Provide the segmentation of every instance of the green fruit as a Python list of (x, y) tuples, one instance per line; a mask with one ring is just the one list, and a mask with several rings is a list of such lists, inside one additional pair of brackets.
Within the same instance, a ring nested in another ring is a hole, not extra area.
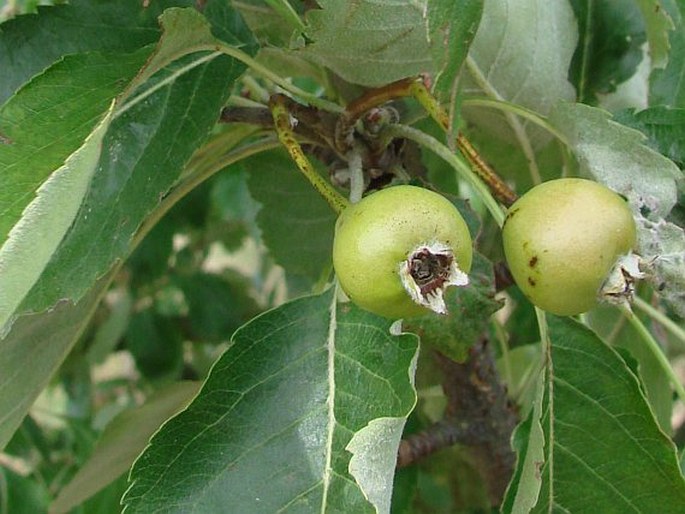
[(597, 304), (600, 289), (618, 258), (628, 253), (636, 243), (636, 229), (634, 219), (626, 201), (613, 191), (591, 180), (570, 178), (549, 181), (534, 187), (511, 206), (504, 223), (502, 236), (505, 256), (516, 283), (532, 303), (544, 310), (559, 315), (573, 315), (588, 311)]
[(443, 290), (450, 285), (463, 285), (468, 282), (466, 274), (470, 269), (472, 258), (472, 241), (466, 224), (454, 205), (437, 193), (419, 187), (404, 185), (391, 187), (370, 195), (345, 210), (337, 221), (333, 252), (333, 263), (340, 285), (353, 302), (365, 309), (388, 318), (400, 318), (428, 313), (428, 309), (444, 313)]

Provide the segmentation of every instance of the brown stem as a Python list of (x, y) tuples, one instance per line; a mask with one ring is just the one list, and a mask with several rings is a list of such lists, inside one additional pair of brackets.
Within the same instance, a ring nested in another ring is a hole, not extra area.
[(443, 386), (448, 402), (444, 419), (420, 433), (409, 437), (401, 442), (398, 454), (398, 465), (406, 466), (438, 450), (457, 443), (468, 447), (485, 482), (492, 505), (498, 505), (502, 499), (515, 465), (515, 456), (509, 441), (517, 421), (517, 415), (507, 396), (505, 386), (500, 382), (493, 357), (485, 340), (476, 344), (470, 351), (469, 357), (465, 363), (457, 363), (439, 354), (439, 361), (445, 375)]

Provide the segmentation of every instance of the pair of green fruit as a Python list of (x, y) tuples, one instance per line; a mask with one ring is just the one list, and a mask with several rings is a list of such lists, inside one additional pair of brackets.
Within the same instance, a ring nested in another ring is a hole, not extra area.
[[(428, 309), (445, 313), (443, 291), (450, 285), (465, 285), (472, 260), (472, 241), (467, 225), (454, 205), (441, 195), (419, 187), (403, 185), (391, 187), (366, 197), (343, 212), (337, 222), (333, 253), (333, 264), (342, 288), (354, 303), (367, 310), (393, 319), (425, 314)], [(573, 315), (585, 312), (597, 304), (599, 291), (618, 258), (630, 252), (636, 242), (636, 226), (631, 212), (624, 199), (609, 189), (591, 180), (571, 178), (553, 180), (534, 187), (511, 206), (506, 217), (502, 233), (505, 256), (516, 283), (533, 304), (548, 312), (560, 315)]]

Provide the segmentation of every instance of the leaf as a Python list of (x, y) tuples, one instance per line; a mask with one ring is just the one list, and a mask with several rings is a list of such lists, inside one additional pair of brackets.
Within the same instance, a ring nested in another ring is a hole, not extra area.
[(611, 120), (611, 116), (605, 111), (581, 104), (559, 103), (550, 115), (549, 122), (565, 137), (565, 141), (580, 163), (581, 171), (626, 197), (635, 208), (648, 213), (650, 218), (666, 217), (676, 202), (676, 179), (682, 177), (682, 173), (673, 162), (643, 144), (645, 137), (637, 131), (623, 126)]
[(134, 357), (137, 369), (147, 378), (153, 379), (176, 378), (183, 366), (183, 338), (174, 320), (160, 314), (153, 308), (148, 308), (135, 313), (131, 318), (125, 338), (126, 347)]
[(454, 101), (457, 86), (458, 78), (479, 24), (483, 9), (483, 0), (428, 0), (427, 5), (428, 36), (431, 43), (430, 49), (432, 54), (436, 72), (435, 81), (433, 92), (439, 100), (447, 104)]
[(570, 0), (578, 21), (579, 29), (579, 42), (571, 64), (569, 75), (578, 92), (578, 102), (597, 104), (597, 94), (605, 94), (615, 91), (617, 85), (622, 83), (633, 75), (643, 58), (642, 46), (647, 39), (644, 19), (637, 3), (633, 0), (614, 0), (610, 2), (597, 2), (593, 0)]
[[(164, 85), (114, 119), (103, 141), (102, 157), (77, 216), (40, 278), (20, 306), (20, 314), (11, 331), (0, 342), (0, 377), (3, 393), (0, 397), (0, 447), (4, 446), (39, 392), (62, 361), (82, 331), (108, 283), (135, 243), (134, 236), (143, 222), (153, 216), (159, 216), (160, 201), (177, 181), (186, 163), (212, 130), (235, 79), (243, 72), (244, 66), (224, 55), (193, 67), (200, 55), (190, 55), (172, 64), (152, 77), (151, 82)], [(236, 13), (225, 3), (221, 2), (228, 17), (233, 16), (235, 37), (245, 41), (247, 51), (254, 51), (251, 36)], [(33, 373), (20, 373), (29, 367)]]
[(649, 46), (649, 53), (651, 60), (652, 68), (664, 68), (668, 62), (670, 46), (669, 41), (669, 33), (675, 28), (672, 20), (668, 13), (663, 7), (661, 2), (655, 2), (652, 0), (638, 0), (638, 5), (644, 18)]
[(186, 405), (199, 389), (199, 383), (191, 382), (179, 382), (159, 390), (140, 407), (122, 412), (107, 425), (88, 460), (83, 464), (67, 485), (63, 487), (50, 506), (50, 514), (65, 513), (79, 505), (122, 475), (130, 468), (138, 454), (142, 452), (153, 433), (159, 429), (160, 425)]
[(683, 78), (685, 71), (685, 28), (684, 24), (685, 4), (682, 0), (661, 0), (660, 6), (671, 18), (674, 28), (669, 34), (670, 51), (668, 63), (664, 69), (657, 69), (653, 71), (650, 80), (650, 89), (649, 102), (651, 106), (662, 105), (685, 108), (685, 82)]
[[(263, 205), (256, 218), (264, 241), (275, 261), (284, 267), (287, 272), (305, 276), (313, 281), (317, 281), (326, 270), (330, 269), (333, 237), (336, 216), (325, 201), (304, 177), (284, 150), (279, 149), (244, 161), (241, 165), (248, 173), (248, 186), (253, 197)], [(312, 161), (320, 172), (322, 167), (316, 161)]]
[[(559, 100), (574, 100), (575, 92), (567, 77), (570, 63), (578, 38), (576, 21), (568, 2), (550, 2), (546, 0), (506, 0), (497, 2), (485, 2), (482, 19), (475, 38), (471, 46), (466, 66), (469, 73), (465, 74), (464, 94), (483, 94), (522, 105), (542, 114), (548, 114)], [(469, 117), (486, 126), (494, 133), (511, 139), (509, 132), (503, 132), (501, 116), (469, 108)]]
[(64, 165), (53, 173), (49, 179), (37, 190), (35, 197), (23, 212), (20, 220), (14, 225), (0, 251), (0, 337), (6, 334), (11, 320), (22, 301), (39, 278), (76, 216), (96, 168), (100, 155), (103, 137), (111, 122), (112, 107), (109, 112), (77, 151), (69, 157)]
[[(133, 466), (130, 488), (123, 500), (126, 513), (155, 511), (185, 512), (189, 510), (270, 513), (280, 509), (304, 512), (373, 512), (389, 502), (398, 438), (398, 429), (414, 407), (413, 369), (417, 353), (417, 339), (411, 335), (391, 336), (389, 330), (390, 322), (348, 305), (336, 306), (332, 289), (321, 295), (295, 300), (256, 318), (235, 333), (233, 343), (215, 365), (198, 396), (183, 413), (172, 419), (153, 437), (150, 445)], [(362, 463), (378, 462), (377, 473), (369, 479), (350, 460)], [(388, 437), (371, 441), (374, 432)]]
[(38, 7), (38, 15), (20, 16), (4, 23), (0, 32), (0, 68), (3, 72), (0, 76), (0, 104), (4, 103), (20, 86), (64, 56), (74, 54), (100, 51), (106, 53), (130, 53), (157, 41), (161, 32), (157, 18), (169, 6), (191, 6), (194, 2), (187, 0), (156, 0), (144, 6), (139, 0), (109, 0), (94, 2), (90, 0), (74, 0), (67, 4), (51, 7)]
[(614, 114), (615, 121), (640, 131), (647, 137), (645, 144), (675, 162), (681, 169), (685, 168), (685, 109), (662, 106), (658, 106), (639, 111), (629, 110), (620, 111)]
[(41, 314), (27, 314), (17, 319), (9, 333), (0, 340), (0, 388), (3, 392), (0, 396), (0, 449), (5, 447), (40, 392), (48, 383), (53, 372), (61, 363), (85, 328), (97, 304), (104, 293), (114, 273), (110, 273), (101, 278), (77, 304), (62, 300), (49, 311)]
[(0, 110), (0, 167), (3, 171), (3, 186), (0, 190), (0, 244), (4, 243), (10, 230), (19, 220), (23, 212), (34, 198), (36, 191), (49, 176), (62, 166), (67, 158), (80, 147), (111, 105), (113, 99), (136, 74), (149, 55), (149, 49), (144, 49), (133, 54), (89, 54), (66, 57), (37, 77), (15, 94)]
[(347, 81), (367, 86), (380, 86), (393, 81), (421, 73), (434, 71), (422, 9), (418, 3), (395, 0), (386, 1), (376, 0), (318, 0), (321, 9), (312, 10), (307, 13), (307, 36), (312, 42), (301, 51), (323, 66), (327, 67)]
[(517, 426), (513, 434), (512, 445), (518, 456), (518, 460), (514, 474), (511, 480), (501, 506), (501, 512), (529, 512), (537, 504), (542, 484), (540, 470), (544, 462), (544, 454), (545, 436), (541, 421), (543, 413), (542, 404), (546, 381), (546, 376), (544, 370), (539, 373), (532, 407), (527, 418)]
[(542, 468), (542, 491), (534, 512), (562, 511), (567, 512), (652, 512), (657, 505), (660, 513), (680, 513), (685, 502), (685, 482), (679, 468), (674, 445), (658, 427), (637, 380), (619, 356), (590, 331), (571, 319), (549, 316), (549, 332), (552, 343), (547, 392), (543, 402), (542, 425), (545, 431), (545, 462)]

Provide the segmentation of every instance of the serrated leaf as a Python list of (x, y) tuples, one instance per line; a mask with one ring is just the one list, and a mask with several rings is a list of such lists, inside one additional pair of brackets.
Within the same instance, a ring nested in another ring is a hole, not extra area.
[[(578, 21), (579, 29), (579, 43), (573, 58), (569, 74), (577, 90), (579, 102), (597, 104), (597, 94), (605, 94), (615, 91), (617, 86), (632, 76), (643, 58), (641, 47), (647, 39), (644, 19), (635, 0), (613, 0), (609, 2), (596, 2), (592, 0), (570, 0)], [(654, 2), (648, 2), (651, 9)]]
[(50, 507), (50, 514), (66, 513), (86, 500), (122, 475), (130, 468), (138, 454), (142, 452), (153, 433), (159, 429), (160, 425), (184, 407), (197, 392), (200, 384), (195, 382), (179, 382), (157, 391), (142, 405), (134, 409), (125, 411), (112, 420), (107, 426), (96, 444), (90, 457), (79, 469), (69, 483), (62, 488)]
[[(0, 341), (0, 374), (3, 393), (0, 397), (0, 446), (4, 446), (33, 401), (79, 336), (113, 274), (131, 250), (134, 235), (143, 221), (155, 215), (161, 200), (178, 179), (191, 156), (205, 140), (214, 126), (235, 79), (245, 67), (224, 55), (194, 67), (196, 54), (178, 60), (155, 75), (149, 82), (165, 81), (163, 86), (115, 118), (103, 140), (102, 156), (84, 201), (73, 224), (37, 282), (20, 306), (21, 315), (8, 335)], [(225, 15), (220, 20), (233, 19), (234, 36), (244, 41), (248, 52), (254, 51), (251, 35), (235, 12), (226, 3), (217, 1)], [(16, 374), (30, 367), (33, 373)]]
[[(333, 289), (321, 295), (298, 299), (257, 317), (236, 332), (232, 345), (214, 366), (201, 392), (186, 410), (165, 424), (135, 464), (131, 474), (132, 484), (124, 499), (126, 513), (154, 511), (185, 512), (189, 510), (264, 513), (282, 511), (374, 513), (373, 502), (381, 509), (389, 497), (397, 445), (397, 433), (368, 447), (358, 442), (389, 418), (405, 420), (416, 401), (411, 375), (417, 352), (417, 339), (411, 335), (391, 336), (389, 322), (349, 305), (336, 306)], [(353, 446), (356, 460), (370, 461), (370, 451), (383, 458), (374, 482), (387, 488), (380, 495), (371, 494), (370, 481), (350, 467), (349, 442), (359, 433)], [(358, 481), (370, 495), (365, 499)], [(265, 479), (264, 470), (272, 470)]]
[[(263, 205), (257, 216), (257, 221), (262, 233), (262, 238), (276, 262), (284, 267), (287, 272), (302, 275), (314, 281), (318, 280), (326, 269), (330, 269), (333, 237), (336, 216), (325, 201), (304, 177), (284, 150), (279, 149), (247, 160), (241, 166), (248, 172), (248, 183), (252, 196)], [(323, 171), (317, 161), (313, 161), (316, 168)]]
[(614, 114), (614, 119), (622, 124), (641, 131), (647, 138), (646, 144), (663, 155), (674, 161), (681, 169), (685, 168), (685, 109), (662, 106), (658, 106), (636, 112), (632, 110), (620, 111)]
[(541, 469), (542, 487), (539, 500), (533, 512), (563, 511), (568, 512), (653, 512), (656, 506), (659, 513), (680, 513), (685, 502), (685, 481), (680, 471), (673, 443), (659, 428), (644, 397), (638, 381), (619, 356), (593, 333), (572, 319), (549, 316), (549, 334), (552, 342), (551, 364), (543, 407), (542, 426), (545, 432), (545, 463)]
[[(466, 65), (464, 93), (486, 95), (520, 104), (542, 114), (547, 114), (559, 100), (573, 100), (575, 96), (574, 88), (568, 80), (568, 70), (578, 38), (576, 21), (570, 6), (566, 1), (552, 2), (545, 0), (505, 0), (497, 2), (486, 2), (479, 28), (470, 49)], [(485, 112), (475, 112), (471, 107), (469, 116), (480, 124), (485, 125), (494, 133), (511, 139), (510, 132), (503, 130), (501, 117)]]
[(0, 104), (4, 103), (20, 86), (65, 55), (98, 51), (125, 53), (133, 52), (154, 42), (159, 38), (160, 30), (157, 18), (169, 6), (192, 6), (194, 2), (187, 0), (160, 0), (144, 5), (138, 0), (109, 0), (94, 2), (90, 0), (74, 0), (67, 4), (51, 7), (38, 7), (38, 15), (24, 15), (3, 23), (0, 33), (0, 68), (3, 72), (0, 76)]
[(7, 239), (0, 248), (0, 337), (6, 335), (11, 321), (22, 301), (40, 277), (77, 215), (99, 160), (104, 136), (111, 122), (114, 102), (104, 118), (87, 138), (82, 146), (68, 158), (65, 164), (54, 172), (50, 177), (36, 192), (36, 196), (26, 208), (8, 235)]
[(64, 163), (67, 157), (79, 148), (110, 106), (113, 98), (123, 90), (127, 82), (133, 78), (148, 56), (150, 49), (144, 49), (132, 54), (87, 54), (66, 57), (37, 77), (15, 94), (0, 110), (0, 166), (2, 170), (3, 186), (0, 190), (0, 242), (4, 242), (10, 230), (18, 220), (42, 183)]
[(611, 120), (610, 114), (605, 111), (581, 104), (562, 103), (555, 107), (549, 118), (550, 123), (565, 137), (565, 141), (578, 159), (582, 172), (590, 176), (626, 197), (634, 207), (649, 213), (649, 217), (653, 219), (666, 216), (675, 204), (677, 195), (676, 179), (682, 177), (682, 173), (673, 162), (643, 144), (645, 139), (640, 132), (623, 126)]
[(647, 0), (638, 0), (637, 2), (644, 18), (651, 62), (653, 68), (664, 68), (668, 62), (670, 46), (669, 41), (670, 32), (675, 28), (672, 20), (667, 11), (664, 9), (661, 1)]
[(434, 71), (429, 46), (422, 4), (397, 0), (384, 1), (376, 0), (319, 0), (320, 9), (308, 11), (306, 19), (308, 23), (306, 34), (313, 41), (305, 47), (303, 52), (322, 65), (328, 67), (347, 81), (368, 86), (379, 86), (403, 78), (421, 73)]
[[(225, 55), (197, 65), (205, 57), (200, 53), (195, 53), (176, 61), (152, 77), (148, 84), (163, 82), (163, 86), (116, 117), (104, 139), (102, 157), (81, 211), (41, 280), (24, 303), (23, 308), (34, 311), (46, 309), (59, 298), (79, 298), (102, 273), (110, 268), (114, 262), (128, 255), (133, 236), (142, 222), (159, 204), (160, 200), (177, 181), (194, 151), (207, 139), (230, 92), (230, 86), (246, 67)], [(175, 36), (167, 33), (164, 45)], [(236, 18), (236, 30), (244, 29)]]
[(448, 101), (456, 76), (459, 72), (480, 17), (483, 0), (434, 0), (417, 2), (368, 0), (356, 1), (319, 1), (320, 8), (307, 12), (307, 36), (311, 41), (301, 52), (350, 82), (367, 86), (380, 86), (402, 78), (427, 73), (435, 74), (438, 80), (436, 91), (441, 100)]
[(649, 102), (651, 106), (662, 105), (685, 108), (685, 81), (681, 80), (685, 72), (685, 25), (685, 5), (682, 0), (662, 0), (658, 5), (660, 9), (665, 9), (672, 21), (674, 28), (669, 34), (670, 51), (668, 59), (668, 63), (664, 69), (655, 69), (650, 78), (650, 89)]

